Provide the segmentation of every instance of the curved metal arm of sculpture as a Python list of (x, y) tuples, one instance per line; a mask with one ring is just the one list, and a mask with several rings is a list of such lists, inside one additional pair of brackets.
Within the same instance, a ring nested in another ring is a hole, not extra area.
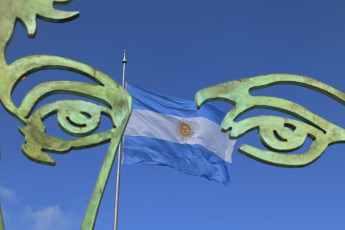
[(30, 38), (34, 38), (36, 31), (36, 18), (38, 17), (41, 19), (46, 21), (59, 23), (60, 22), (64, 22), (75, 19), (79, 16), (79, 12), (69, 12), (57, 10), (52, 7), (55, 5), (64, 5), (68, 4), (72, 0), (4, 0), (0, 0), (0, 44), (0, 67), (7, 66), (5, 58), (6, 47), (7, 47), (12, 37), (13, 31), (17, 21), (20, 21), (25, 27)]
[[(232, 81), (214, 86), (198, 91), (196, 95), (196, 105), (199, 109), (204, 103), (211, 101), (220, 100), (233, 104), (234, 106), (227, 114), (223, 121), (221, 126), (223, 131), (231, 130), (230, 135), (230, 139), (235, 139), (240, 137), (253, 129), (258, 129), (261, 142), (271, 151), (264, 150), (245, 144), (239, 147), (239, 152), (264, 163), (282, 167), (301, 167), (309, 165), (319, 158), (329, 145), (337, 143), (345, 142), (345, 129), (335, 125), (316, 115), (305, 108), (293, 102), (279, 98), (263, 96), (253, 96), (249, 94), (251, 90), (259, 89), (281, 84), (298, 85), (318, 91), (334, 99), (345, 105), (345, 94), (328, 85), (313, 79), (302, 76), (287, 74), (271, 74)], [(270, 109), (283, 112), (299, 119), (305, 123), (290, 118), (271, 116), (260, 116), (248, 118), (241, 121), (235, 122), (240, 115), (255, 108), (259, 108)], [(307, 136), (312, 138), (314, 142), (309, 150), (302, 154), (287, 154), (283, 152), (290, 152), (299, 149), (305, 141)]]
[[(30, 37), (34, 37), (36, 29), (36, 17), (53, 22), (64, 22), (78, 17), (78, 12), (66, 12), (53, 9), (53, 4), (67, 4), (71, 0), (0, 0), (0, 91), (0, 101), (9, 112), (26, 126), (19, 129), (25, 137), (25, 143), (22, 148), (25, 155), (30, 159), (36, 162), (53, 166), (56, 162), (45, 152), (66, 153), (73, 149), (87, 148), (107, 142), (110, 142), (109, 146), (82, 224), (81, 229), (93, 229), (101, 200), (119, 144), (131, 112), (131, 96), (116, 82), (110, 77), (104, 73), (87, 65), (68, 59), (54, 56), (38, 55), (21, 58), (10, 65), (6, 64), (5, 55), (6, 48), (10, 41), (15, 25), (18, 20), (24, 25)], [(19, 107), (15, 106), (12, 99), (12, 92), (23, 77), (27, 77), (31, 74), (46, 69), (59, 69), (76, 72), (93, 80), (95, 84), (80, 82), (63, 81), (55, 82), (45, 82), (33, 88), (25, 97)], [(67, 140), (47, 135), (43, 121), (52, 114), (57, 114), (58, 123), (65, 132), (83, 138), (76, 140)], [(44, 105), (33, 112), (38, 102), (53, 94), (71, 94), (95, 100), (105, 104), (103, 106), (82, 100), (63, 100)], [(99, 126), (101, 115), (106, 115), (111, 119), (113, 127), (107, 131), (91, 135)]]

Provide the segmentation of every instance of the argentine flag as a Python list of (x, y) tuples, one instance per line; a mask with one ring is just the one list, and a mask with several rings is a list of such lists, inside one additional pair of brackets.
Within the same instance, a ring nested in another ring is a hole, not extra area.
[(169, 166), (183, 173), (198, 176), (228, 184), (230, 183), (229, 173), (231, 166), (231, 157), (235, 141), (228, 139), (228, 134), (221, 132), (220, 124), (226, 114), (216, 106), (209, 104), (204, 105), (197, 111), (194, 101), (175, 98), (162, 95), (127, 83), (127, 90), (131, 95), (133, 99), (133, 110), (124, 134), (124, 155), (123, 164), (134, 165), (143, 165), (145, 164)]

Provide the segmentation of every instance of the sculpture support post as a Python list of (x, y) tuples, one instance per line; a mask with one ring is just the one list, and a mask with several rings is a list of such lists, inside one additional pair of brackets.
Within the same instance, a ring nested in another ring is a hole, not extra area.
[(4, 226), (2, 214), (1, 207), (1, 203), (0, 206), (0, 230), (4, 230)]
[[(120, 168), (121, 164), (122, 146), (122, 140), (119, 145), (118, 156), (117, 174), (116, 181), (116, 187), (115, 202), (114, 221), (114, 230), (117, 230), (118, 218), (118, 213), (119, 199), (119, 195), (120, 177)], [(122, 87), (124, 87), (125, 81), (125, 67), (127, 62), (125, 54), (126, 54), (126, 50), (124, 50), (124, 57), (122, 61), (123, 65), (123, 74), (122, 83)]]

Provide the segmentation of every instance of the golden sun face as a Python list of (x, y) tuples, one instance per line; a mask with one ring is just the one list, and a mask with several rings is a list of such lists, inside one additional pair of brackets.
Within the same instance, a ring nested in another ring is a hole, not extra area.
[(181, 120), (178, 121), (176, 128), (176, 134), (178, 138), (179, 139), (185, 141), (189, 140), (194, 135), (196, 131), (196, 127), (194, 122), (189, 121), (181, 119)]

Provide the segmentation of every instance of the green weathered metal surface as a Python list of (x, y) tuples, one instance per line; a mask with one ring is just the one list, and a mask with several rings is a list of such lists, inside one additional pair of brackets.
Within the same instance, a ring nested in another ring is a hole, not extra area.
[[(131, 111), (132, 101), (131, 97), (119, 84), (106, 74), (88, 65), (61, 57), (45, 55), (36, 55), (21, 58), (9, 65), (5, 62), (5, 54), (6, 48), (10, 41), (15, 25), (18, 20), (24, 25), (30, 37), (34, 37), (36, 29), (36, 15), (44, 20), (52, 22), (62, 22), (74, 19), (78, 16), (78, 12), (66, 12), (53, 9), (53, 4), (66, 4), (70, 1), (62, 0), (0, 0), (0, 100), (9, 113), (21, 121), (25, 126), (20, 128), (21, 133), (25, 136), (25, 143), (22, 148), (23, 153), (31, 160), (45, 165), (55, 165), (54, 159), (45, 152), (64, 154), (73, 149), (89, 148), (103, 143), (110, 142), (109, 146), (82, 224), (81, 229), (93, 229), (101, 200), (116, 153), (117, 148), (127, 124)], [(63, 81), (42, 83), (31, 90), (25, 97), (19, 107), (15, 106), (12, 99), (12, 93), (17, 84), (25, 77), (29, 77), (33, 73), (47, 69), (59, 69), (78, 73), (94, 81), (94, 84), (79, 82)], [(75, 140), (66, 140), (47, 135), (45, 131), (43, 120), (56, 112), (59, 125), (66, 133), (82, 138)], [(80, 100), (62, 100), (45, 105), (33, 112), (38, 102), (53, 94), (72, 94), (101, 102), (103, 106)], [(91, 135), (99, 126), (101, 115), (107, 115), (111, 120), (113, 126), (107, 131)]]
[(1, 209), (1, 203), (0, 206), (0, 230), (4, 230), (4, 226), (2, 214)]
[[(281, 84), (297, 85), (312, 89), (322, 93), (345, 105), (345, 94), (328, 85), (311, 78), (296, 75), (286, 74), (271, 74), (232, 81), (207, 88), (199, 91), (196, 95), (196, 105), (198, 108), (207, 102), (211, 101), (220, 100), (225, 101), (235, 106), (228, 112), (221, 125), (223, 131), (231, 130), (230, 135), (230, 139), (237, 139), (253, 129), (258, 129), (259, 137), (264, 146), (272, 151), (263, 150), (246, 144), (239, 147), (239, 151), (245, 155), (262, 162), (273, 165), (283, 167), (301, 167), (309, 165), (319, 158), (329, 145), (337, 143), (345, 142), (345, 130), (342, 128), (333, 124), (311, 112), (305, 108), (293, 102), (280, 98), (264, 96), (253, 96), (249, 94), (251, 90), (259, 89)], [(301, 120), (299, 121), (290, 118), (274, 116), (260, 116), (248, 118), (240, 121), (234, 121), (246, 112), (257, 108), (271, 109), (285, 113)], [(312, 138), (314, 142), (307, 152), (300, 154), (288, 154), (285, 152), (290, 152), (299, 149), (305, 141), (307, 136)]]

